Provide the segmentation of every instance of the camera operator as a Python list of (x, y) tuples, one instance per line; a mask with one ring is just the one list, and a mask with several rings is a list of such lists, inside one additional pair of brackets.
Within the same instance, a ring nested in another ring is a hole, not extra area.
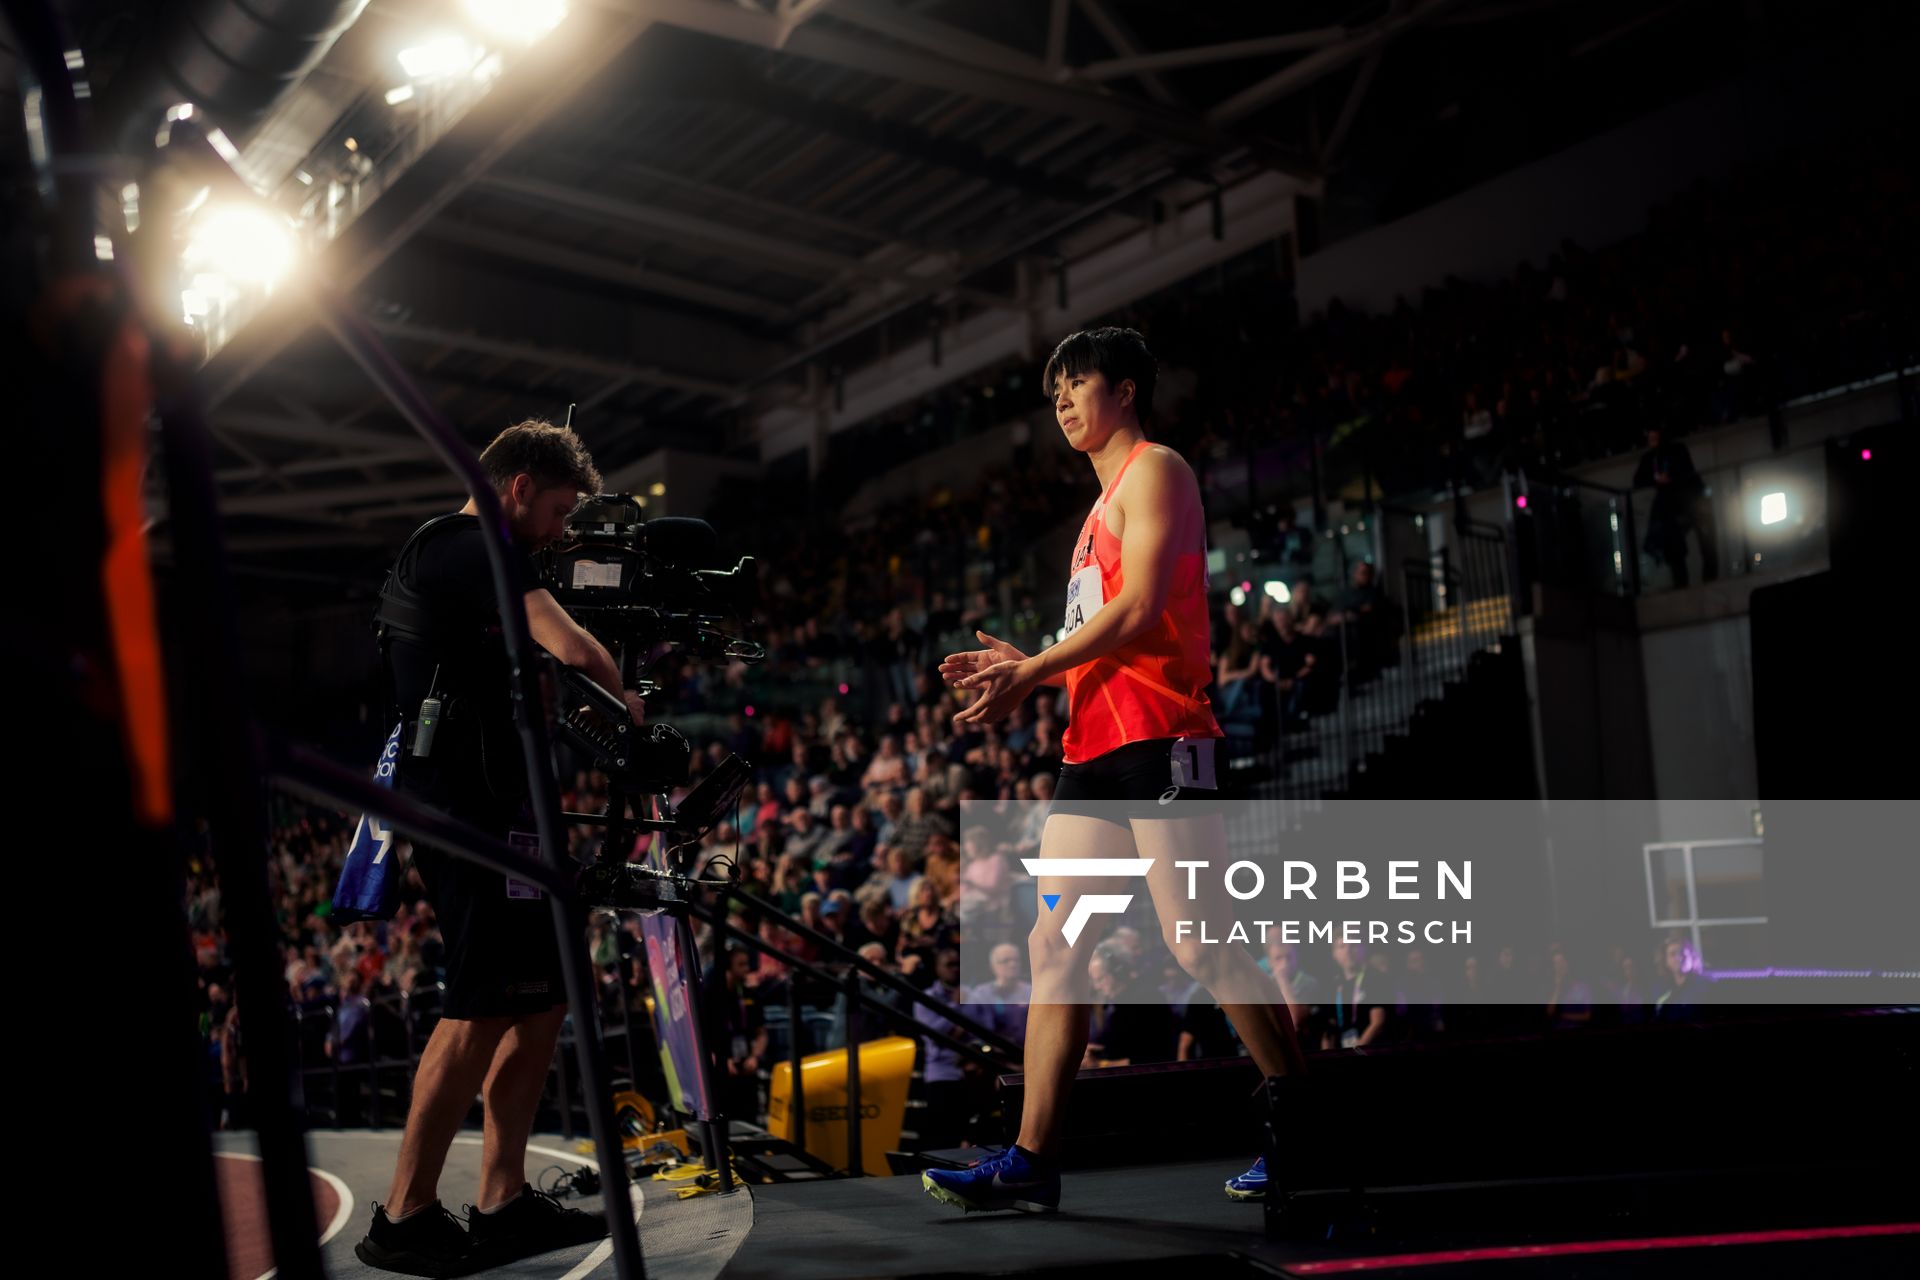
[[(375, 1205), (372, 1226), (355, 1251), (369, 1266), (415, 1274), (455, 1274), (606, 1236), (603, 1218), (564, 1207), (526, 1182), (525, 1150), (567, 1005), (550, 907), (538, 890), (439, 849), (417, 846), (413, 857), (438, 916), (446, 948), (445, 1010), (418, 1064), (406, 1130), (388, 1201)], [(408, 722), (397, 782), (402, 789), (497, 837), (534, 828), (524, 811), (528, 790), (491, 567), (476, 506), (471, 500), (460, 512), (438, 517), (416, 531), (398, 556), (381, 598), (383, 652), (396, 716)], [(599, 493), (601, 479), (578, 435), (566, 428), (531, 420), (503, 430), (479, 458), (499, 496), (514, 544), (508, 565), (523, 598), (533, 640), (562, 663), (581, 669), (609, 691), (622, 687), (613, 656), (539, 587), (534, 554), (561, 537), (582, 496)], [(463, 1226), (437, 1199), (439, 1173), (477, 1092), (483, 1098), (485, 1139), (479, 1201)], [(624, 692), (634, 722), (644, 716), (638, 693)], [(437, 699), (439, 714), (423, 728), (422, 704)]]

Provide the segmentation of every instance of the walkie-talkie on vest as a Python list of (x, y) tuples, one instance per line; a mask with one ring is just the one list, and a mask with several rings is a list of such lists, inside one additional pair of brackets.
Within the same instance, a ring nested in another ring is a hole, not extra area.
[(436, 665), (427, 696), (421, 703), (412, 752), (414, 757), (424, 759), (430, 756), (435, 732), (442, 715), (442, 700), (435, 694), (440, 667)]

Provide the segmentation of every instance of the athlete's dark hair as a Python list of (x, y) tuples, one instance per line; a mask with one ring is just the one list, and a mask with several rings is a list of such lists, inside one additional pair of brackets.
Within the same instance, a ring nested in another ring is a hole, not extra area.
[(1158, 367), (1141, 334), (1134, 329), (1109, 326), (1076, 332), (1064, 339), (1055, 349), (1046, 365), (1042, 380), (1042, 393), (1051, 399), (1057, 395), (1057, 383), (1060, 378), (1097, 370), (1112, 388), (1129, 379), (1135, 383), (1133, 406), (1143, 429), (1150, 425)]

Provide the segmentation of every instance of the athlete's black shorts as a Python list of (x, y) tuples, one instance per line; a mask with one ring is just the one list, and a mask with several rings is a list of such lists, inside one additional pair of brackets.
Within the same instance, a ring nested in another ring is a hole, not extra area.
[[(416, 845), (413, 857), (437, 917), (444, 946), (446, 978), (441, 1016), (462, 1020), (535, 1014), (567, 1001), (550, 905), (542, 892), (475, 863), (432, 846)], [(504, 840), (516, 824), (496, 805), (447, 803), (445, 808)]]
[(1127, 744), (1085, 762), (1063, 765), (1049, 812), (1096, 817), (1123, 826), (1135, 818), (1190, 818), (1221, 811), (1226, 800), (1215, 758), (1220, 738), (1155, 738)]

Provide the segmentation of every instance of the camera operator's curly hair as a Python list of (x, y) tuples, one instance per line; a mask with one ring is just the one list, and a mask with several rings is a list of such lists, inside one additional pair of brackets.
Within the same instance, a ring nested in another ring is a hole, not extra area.
[(603, 480), (582, 440), (572, 429), (537, 419), (529, 419), (503, 430), (482, 452), (479, 460), (497, 491), (504, 492), (518, 473), (530, 474), (539, 489), (567, 486), (579, 494), (599, 495)]

